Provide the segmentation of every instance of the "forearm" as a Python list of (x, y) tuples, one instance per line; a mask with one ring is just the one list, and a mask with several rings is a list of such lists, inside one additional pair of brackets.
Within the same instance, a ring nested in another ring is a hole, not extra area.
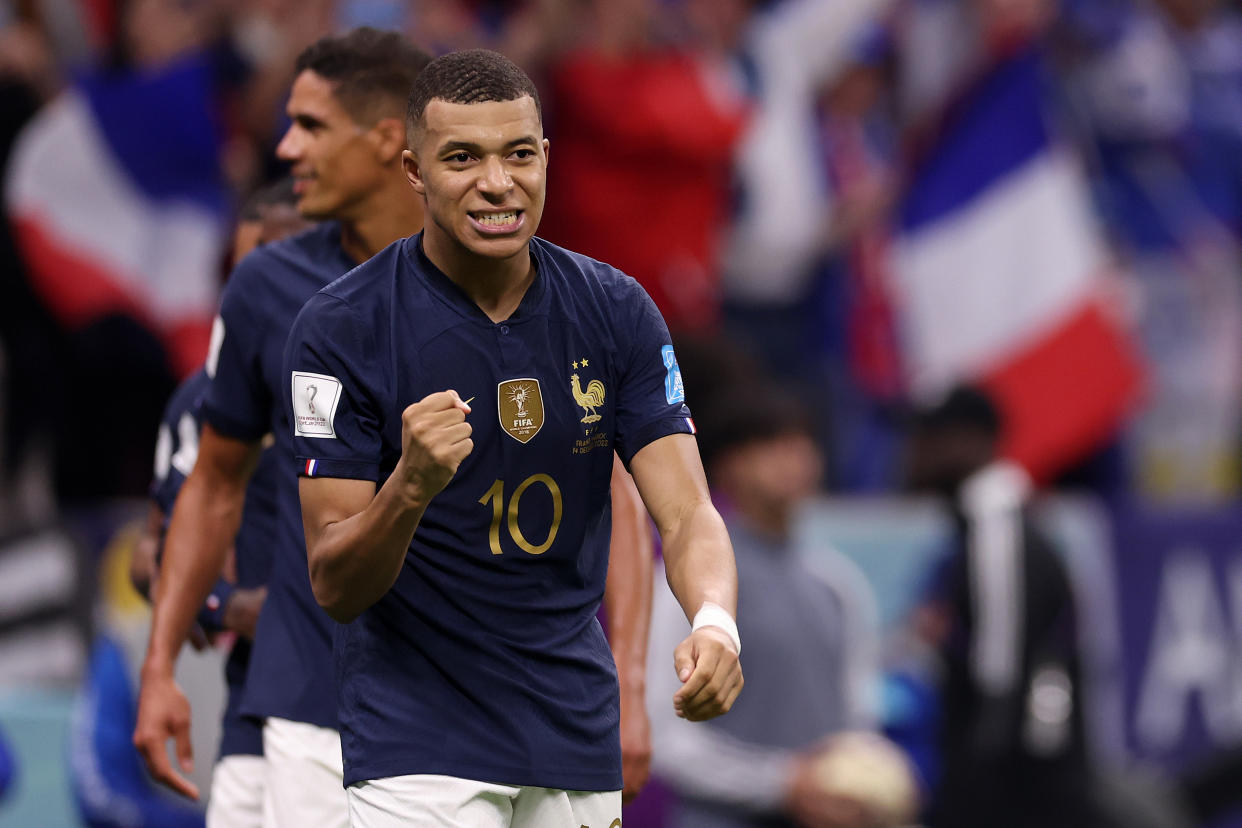
[[(410, 543), (429, 501), (399, 481), (402, 476), (399, 467), (364, 508), (354, 514), (326, 524), (320, 528), (306, 527), (311, 582), (316, 599), (322, 608), (338, 622), (348, 623), (381, 598), (395, 583)], [(303, 488), (303, 503), (305, 512), (307, 494)]]
[(709, 499), (703, 496), (688, 504), (671, 524), (661, 529), (668, 584), (688, 619), (692, 620), (705, 601), (716, 604), (735, 616), (737, 597), (737, 575), (731, 544), (723, 521)]
[(203, 474), (191, 474), (184, 485), (176, 503), (164, 546), (155, 598), (151, 634), (144, 671), (172, 672), (172, 667), (200, 608), (219, 577), (240, 522), (244, 500), (244, 485), (222, 485)]

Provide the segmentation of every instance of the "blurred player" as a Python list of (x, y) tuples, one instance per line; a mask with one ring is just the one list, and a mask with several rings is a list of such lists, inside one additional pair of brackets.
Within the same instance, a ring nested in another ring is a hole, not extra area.
[(260, 245), (286, 238), (308, 228), (311, 223), (299, 213), (294, 189), (295, 181), (291, 176), (287, 176), (263, 188), (250, 197), (242, 209), (234, 236), (233, 262), (238, 263)]
[[(236, 632), (225, 668), (228, 699), (222, 720), (219, 756), (213, 775), (206, 820), (208, 828), (245, 828), (261, 826), (266, 764), (263, 759), (261, 722), (239, 714), (255, 628), (264, 598), (276, 525), (274, 453), (265, 450), (247, 489), (242, 522), (234, 543), (230, 578), (220, 577), (199, 613), (193, 637), (205, 644), (205, 633)], [(176, 498), (194, 465), (198, 452), (202, 404), (211, 382), (206, 370), (197, 372), (181, 384), (166, 406), (159, 433), (147, 531), (134, 556), (130, 575), (136, 587), (146, 595), (157, 580), (159, 551)], [(257, 246), (283, 238), (309, 226), (296, 211), (290, 178), (256, 192), (243, 208), (235, 234), (234, 256), (238, 262)]]
[[(240, 713), (255, 627), (265, 597), (276, 518), (273, 488), (278, 467), (272, 451), (264, 452), (246, 493), (243, 517), (233, 545), (231, 577), (219, 577), (197, 616), (196, 632), (203, 637), (223, 632), (236, 633), (225, 668), (228, 698), (222, 721), (218, 764), (213, 771), (207, 818), (207, 828), (243, 828), (262, 825), (262, 807), (266, 767), (263, 757), (261, 722)], [(187, 379), (173, 395), (165, 411), (157, 446), (156, 473), (152, 488), (152, 514), (166, 516), (172, 513), (177, 494), (195, 463), (199, 438), (202, 404), (212, 380), (203, 370)], [(149, 569), (152, 595), (158, 593), (158, 564)]]
[(410, 97), (406, 173), (427, 214), (424, 233), (393, 245), (308, 301), (290, 333), (285, 362), (312, 584), (316, 599), (337, 621), (335, 657), (350, 814), (354, 826), (442, 825), (616, 828), (620, 824), (622, 779), (616, 670), (595, 614), (603, 595), (608, 559), (609, 486), (614, 449), (628, 465), (662, 536), (669, 582), (694, 626), (673, 659), (682, 685), (671, 700), (682, 717), (698, 721), (727, 712), (743, 685), (735, 623), (736, 573), (728, 535), (709, 498), (669, 334), (655, 306), (636, 282), (608, 266), (533, 238), (544, 207), (547, 155), (536, 89), (521, 69), (494, 52), (468, 51), (444, 55), (422, 72)]

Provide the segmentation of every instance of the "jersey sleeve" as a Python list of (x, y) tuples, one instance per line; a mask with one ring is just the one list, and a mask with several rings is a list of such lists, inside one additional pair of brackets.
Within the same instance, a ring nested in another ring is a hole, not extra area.
[(285, 402), (293, 433), (294, 451), (301, 476), (378, 480), (382, 448), (376, 371), (378, 366), (373, 339), (346, 302), (321, 292), (306, 303), (294, 324), (284, 351), (284, 375), (289, 383)]
[[(654, 440), (675, 433), (695, 434), (695, 429), (685, 397), (681, 374), (667, 327), (654, 303), (638, 283), (627, 278), (622, 285), (621, 305), (629, 312), (618, 316), (630, 323), (621, 329), (628, 338), (628, 356), (622, 359), (619, 376), (618, 401), (616, 409), (616, 446), (618, 454), (627, 467), (635, 453)], [(624, 338), (621, 353), (627, 352)]]
[(152, 481), (148, 495), (165, 516), (165, 522), (170, 517), (174, 503), (182, 485), (196, 462), (201, 424), (201, 406), (210, 381), (201, 370), (183, 381), (170, 397), (163, 412), (157, 438)]
[(152, 480), (148, 494), (150, 499), (165, 517), (165, 522), (170, 514), (178, 492), (183, 482), (181, 475), (173, 470), (170, 459), (175, 450), (173, 432), (167, 420), (160, 424), (157, 439)]
[(263, 377), (262, 362), (266, 337), (273, 335), (273, 325), (265, 324), (259, 312), (263, 305), (262, 256), (253, 254), (240, 263), (225, 288), (219, 314), (214, 323), (206, 368), (212, 382), (203, 404), (203, 419), (222, 435), (245, 441), (260, 440), (270, 429), (272, 398)]

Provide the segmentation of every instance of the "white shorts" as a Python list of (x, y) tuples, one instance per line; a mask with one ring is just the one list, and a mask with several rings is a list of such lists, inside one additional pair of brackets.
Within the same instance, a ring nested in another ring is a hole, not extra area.
[(558, 828), (621, 828), (621, 792), (582, 792), (536, 787), (522, 787), (485, 783), (441, 775), (408, 775), (356, 783), (348, 788), (349, 809), (352, 828)]
[(348, 803), (343, 786), (343, 767), (339, 733), (335, 730), (283, 719), (269, 717), (265, 721), (263, 731), (264, 752), (268, 763), (267, 781), (263, 810), (263, 828), (348, 828), (350, 823)]
[(263, 828), (263, 808), (267, 763), (265, 757), (249, 755), (230, 755), (220, 759), (214, 767), (206, 816), (206, 828)]

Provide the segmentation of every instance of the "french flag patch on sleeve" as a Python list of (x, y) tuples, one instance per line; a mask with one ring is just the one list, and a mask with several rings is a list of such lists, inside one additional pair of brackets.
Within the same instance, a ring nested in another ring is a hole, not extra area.
[(305, 465), (303, 472), (304, 476), (311, 477), (315, 476), (318, 466), (318, 459), (307, 459)]

